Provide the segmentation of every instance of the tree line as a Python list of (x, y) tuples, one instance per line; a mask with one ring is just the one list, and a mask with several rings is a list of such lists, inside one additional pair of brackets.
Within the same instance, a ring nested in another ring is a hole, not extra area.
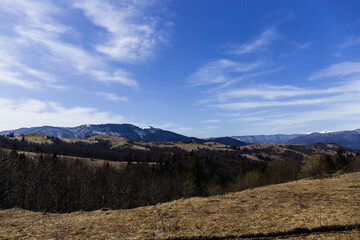
[[(66, 212), (81, 210), (93, 210), (101, 208), (110, 208), (114, 209), (129, 208), (154, 204), (197, 195), (208, 196), (206, 187), (210, 182), (219, 186), (224, 187), (230, 182), (235, 175), (246, 172), (258, 166), (260, 163), (249, 161), (219, 161), (219, 159), (204, 155), (200, 155), (200, 164), (193, 164), (193, 160), (199, 157), (194, 153), (175, 154), (163, 156), (155, 165), (144, 162), (134, 163), (130, 160), (124, 169), (113, 168), (111, 161), (99, 166), (77, 159), (58, 158), (56, 154), (25, 155), (14, 149), (10, 151), (0, 149), (0, 209), (18, 207), (35, 211)], [(196, 180), (202, 183), (205, 191), (198, 191)]]
[[(170, 201), (184, 197), (213, 195), (271, 184), (275, 184), (294, 180), (305, 177), (323, 177), (336, 172), (360, 171), (360, 154), (354, 155), (345, 154), (344, 150), (340, 148), (334, 157), (313, 154), (306, 161), (304, 165), (299, 164), (299, 155), (286, 153), (286, 157), (280, 156), (274, 160), (255, 161), (247, 158), (242, 153), (252, 151), (247, 149), (232, 151), (213, 151), (206, 149), (188, 152), (178, 148), (152, 148), (146, 151), (142, 151), (131, 149), (117, 149), (123, 160), (128, 163), (125, 169), (114, 168), (110, 161), (100, 166), (92, 164), (88, 161), (57, 156), (72, 146), (84, 150), (82, 144), (58, 145), (52, 146), (33, 144), (22, 141), (4, 141), (0, 142), (8, 147), (12, 146), (12, 150), (0, 149), (0, 209), (18, 207), (30, 210), (54, 212), (69, 212), (81, 210), (88, 211), (103, 208), (119, 209), (136, 207)], [(87, 144), (86, 148), (95, 148), (94, 152), (100, 153), (106, 149), (110, 152), (108, 143), (101, 142), (95, 147), (91, 144)], [(44, 147), (45, 151), (34, 154), (22, 154), (19, 150), (33, 149), (39, 147)], [(51, 153), (50, 149), (57, 150)]]

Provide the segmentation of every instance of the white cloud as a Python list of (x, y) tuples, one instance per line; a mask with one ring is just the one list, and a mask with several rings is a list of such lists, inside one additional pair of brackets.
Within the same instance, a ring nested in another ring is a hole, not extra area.
[(134, 88), (138, 88), (138, 83), (129, 77), (130, 73), (122, 69), (118, 69), (110, 75), (107, 70), (108, 66), (101, 58), (71, 44), (66, 44), (56, 39), (56, 36), (36, 30), (29, 30), (19, 27), (18, 26), (17, 31), (22, 37), (28, 41), (30, 40), (46, 48), (51, 53), (48, 57), (54, 64), (61, 63), (61, 65), (65, 71), (69, 71), (71, 69), (75, 70), (74, 74), (83, 74), (92, 76), (96, 81), (107, 82), (114, 82), (123, 84)]
[(339, 48), (345, 48), (353, 46), (358, 45), (360, 44), (360, 37), (351, 37), (349, 38), (348, 39), (348, 40), (340, 45), (339, 44)]
[(219, 128), (216, 126), (207, 126), (202, 130), (213, 130)]
[(233, 61), (226, 59), (221, 59), (208, 63), (201, 67), (198, 71), (191, 75), (188, 79), (193, 86), (212, 84), (228, 83), (229, 82), (239, 80), (244, 73), (251, 71), (259, 67), (261, 64), (260, 62), (250, 63), (251, 64), (245, 63), (241, 63)]
[[(315, 122), (323, 122), (325, 125), (327, 121), (333, 120), (338, 121), (345, 121), (348, 123), (352, 123), (354, 127), (352, 128), (359, 128), (358, 122), (360, 119), (360, 108), (358, 108), (360, 102), (358, 100), (357, 102), (344, 104), (334, 104), (328, 107), (317, 110), (306, 111), (306, 110), (299, 113), (283, 114), (279, 116), (275, 115), (267, 116), (259, 116), (255, 125), (268, 126), (290, 126), (312, 124)], [(343, 130), (342, 128), (337, 130)]]
[(22, 79), (21, 74), (22, 73), (8, 71), (6, 67), (2, 66), (1, 67), (1, 62), (0, 64), (0, 82), (2, 82), (8, 84), (14, 85), (25, 88), (30, 89), (37, 89), (37, 88), (39, 85), (39, 83), (25, 80)]
[(80, 1), (74, 1), (73, 6), (84, 11), (85, 15), (96, 25), (106, 29), (108, 33), (106, 37), (105, 43), (103, 43), (96, 45), (96, 50), (120, 61), (125, 62), (135, 63), (146, 60), (152, 57), (154, 49), (158, 44), (164, 42), (164, 33), (158, 29), (158, 24), (159, 18), (154, 17), (147, 14), (147, 8), (151, 5), (150, 2), (144, 1), (136, 1), (124, 0), (116, 6), (109, 1), (89, 0), (84, 0)]
[(0, 125), (2, 130), (13, 129), (23, 127), (29, 127), (45, 125), (49, 125), (66, 127), (71, 126), (76, 126), (87, 123), (92, 123), (96, 124), (105, 123), (117, 123), (124, 122), (125, 118), (120, 115), (115, 115), (109, 112), (100, 111), (96, 108), (80, 107), (75, 107), (67, 108), (58, 103), (54, 102), (42, 101), (34, 99), (29, 99), (19, 100), (0, 98)]
[(21, 53), (18, 53), (17, 49), (15, 44), (13, 44), (11, 39), (3, 37), (0, 37), (0, 82), (34, 90), (38, 89), (42, 86), (57, 88), (62, 86), (55, 84), (57, 78), (53, 75), (41, 70), (30, 67), (20, 62), (21, 57)]
[(249, 53), (264, 49), (264, 47), (266, 47), (270, 45), (275, 39), (279, 38), (278, 34), (275, 28), (269, 28), (251, 42), (249, 43), (244, 44), (238, 47), (237, 47), (230, 51), (228, 53), (240, 55)]
[(48, 1), (19, 0), (1, 0), (0, 11), (11, 15), (15, 15), (18, 20), (22, 18), (22, 22), (26, 22), (27, 27), (36, 28), (44, 31), (58, 33), (62, 33), (68, 30), (69, 28), (65, 26), (54, 21), (50, 15), (54, 15), (61, 14), (62, 10), (55, 5)]
[(199, 103), (211, 109), (218, 109), (219, 113), (224, 112), (223, 116), (230, 122), (244, 122), (248, 128), (257, 131), (258, 127), (267, 131), (270, 126), (272, 130), (280, 131), (294, 129), (307, 128), (316, 125), (327, 126), (327, 122), (335, 123), (346, 122), (348, 126), (354, 126), (354, 128), (358, 128), (357, 124), (360, 119), (360, 81), (360, 72), (357, 62), (343, 62), (343, 63), (332, 65), (324, 69), (317, 72), (313, 75), (314, 79), (322, 77), (340, 77), (328, 83), (328, 87), (302, 87), (287, 85), (271, 85), (265, 84), (251, 87), (218, 89), (212, 93), (212, 96), (207, 96), (208, 100)]
[(113, 93), (103, 92), (95, 92), (95, 94), (103, 97), (111, 101), (118, 102), (128, 102), (128, 98), (124, 97), (121, 97)]
[[(5, 74), (0, 81), (30, 89), (37, 89), (41, 86), (59, 88), (64, 87), (57, 83), (63, 74), (70, 74), (75, 79), (89, 79), (102, 82), (119, 83), (135, 89), (139, 88), (138, 84), (125, 69), (113, 66), (107, 58), (90, 48), (85, 48), (76, 41), (68, 41), (68, 35), (80, 34), (74, 25), (64, 25), (58, 19), (69, 13), (66, 4), (62, 5), (54, 1), (14, 0), (3, 0), (0, 6), (0, 13), (6, 15), (10, 20), (5, 23), (2, 30), (6, 29), (7, 38), (1, 37), (0, 53), (5, 52), (9, 58), (0, 56), (1, 72)], [(108, 14), (109, 18), (96, 21), (104, 21), (100, 26), (108, 29), (111, 33), (111, 41), (120, 40), (115, 37), (137, 38), (143, 43), (122, 45), (119, 51), (130, 59), (139, 62), (140, 58), (146, 59), (151, 55), (155, 45), (148, 46), (154, 36), (160, 37), (155, 30), (139, 22), (147, 23), (151, 16), (146, 14), (137, 7), (141, 6), (145, 9), (147, 4), (134, 1), (123, 1), (117, 3), (118, 7), (105, 2), (86, 1), (82, 2), (78, 1), (74, 5), (83, 5), (96, 6), (96, 13)], [(96, 47), (110, 47), (110, 41), (102, 45)], [(96, 42), (104, 39), (91, 39)], [(108, 50), (114, 52), (116, 48)], [(36, 59), (36, 61), (29, 61), (29, 59)], [(120, 21), (123, 16), (125, 21)]]
[(111, 75), (106, 72), (102, 71), (92, 70), (91, 69), (88, 73), (96, 77), (97, 80), (103, 82), (116, 82), (121, 83), (125, 85), (127, 85), (133, 88), (134, 89), (138, 89), (139, 87), (137, 81), (133, 80), (130, 76), (131, 74), (128, 72), (122, 69), (119, 69), (116, 71)]
[(318, 71), (311, 75), (309, 79), (312, 80), (323, 78), (337, 77), (342, 76), (346, 76), (351, 74), (360, 73), (360, 62), (341, 62), (343, 63), (334, 64), (327, 68)]
[(296, 47), (301, 50), (306, 49), (313, 45), (315, 42), (300, 43), (296, 42), (292, 42), (295, 46)]
[(207, 123), (205, 124), (210, 123), (218, 123), (221, 121), (218, 119), (210, 119), (208, 120), (204, 120), (199, 122), (202, 123)]
[(323, 104), (327, 104), (341, 101), (342, 98), (343, 100), (343, 96), (334, 96), (332, 97), (317, 98), (305, 99), (301, 99), (282, 101), (249, 101), (237, 102), (218, 104), (212, 105), (215, 107), (226, 110), (239, 110), (256, 108), (271, 107), (276, 107), (297, 106), (316, 105)]
[(326, 95), (346, 93), (356, 93), (360, 91), (360, 80), (351, 80), (351, 81), (339, 83), (335, 87), (331, 87), (323, 89), (309, 88), (301, 88), (293, 86), (287, 85), (280, 86), (268, 85), (260, 85), (255, 87), (247, 88), (243, 88), (233, 89), (226, 91), (222, 91), (217, 94), (217, 99), (221, 102), (226, 101), (232, 99), (241, 98), (245, 98), (254, 97), (264, 99), (280, 99), (298, 97), (302, 96), (321, 95)]

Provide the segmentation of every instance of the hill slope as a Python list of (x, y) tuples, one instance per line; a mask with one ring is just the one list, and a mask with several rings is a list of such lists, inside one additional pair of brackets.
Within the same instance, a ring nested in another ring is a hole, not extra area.
[(66, 214), (48, 214), (33, 212), (18, 209), (0, 210), (0, 239), (18, 238), (27, 239), (67, 239), (71, 238), (112, 239), (173, 239), (234, 239), (238, 237), (244, 239), (259, 239), (259, 236), (263, 236), (267, 239), (278, 236), (291, 239), (358, 239), (360, 222), (359, 216), (360, 208), (360, 173), (351, 173), (327, 179), (313, 180), (301, 180), (284, 184), (275, 185), (234, 193), (206, 198), (198, 198), (182, 199), (167, 203), (127, 210), (82, 212), (77, 212)]

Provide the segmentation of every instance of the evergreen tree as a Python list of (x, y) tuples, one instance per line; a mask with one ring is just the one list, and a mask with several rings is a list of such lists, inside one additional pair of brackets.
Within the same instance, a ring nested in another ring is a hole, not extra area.
[(336, 171), (336, 167), (333, 160), (331, 159), (329, 155), (326, 155), (325, 158), (325, 162), (327, 163), (328, 173), (334, 173)]
[(191, 184), (193, 188), (193, 193), (198, 196), (203, 196), (206, 194), (205, 191), (205, 185), (202, 177), (201, 170), (201, 163), (198, 157), (197, 158), (196, 154), (193, 155), (192, 166), (190, 170), (189, 179)]
[(344, 150), (340, 147), (337, 151), (337, 153), (335, 161), (337, 170), (346, 170), (348, 162), (347, 156), (345, 154)]

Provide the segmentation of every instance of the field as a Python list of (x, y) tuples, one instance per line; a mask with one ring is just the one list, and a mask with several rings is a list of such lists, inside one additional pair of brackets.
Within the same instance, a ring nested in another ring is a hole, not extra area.
[(29, 133), (27, 134), (23, 134), (15, 135), (15, 139), (16, 139), (20, 141), (24, 136), (24, 140), (29, 142), (41, 144), (50, 144), (53, 142), (45, 136), (45, 135), (33, 133)]
[(76, 212), (65, 214), (56, 214), (37, 212), (32, 212), (19, 209), (0, 210), (0, 239), (156, 239), (278, 239), (360, 239), (360, 173), (350, 173), (325, 179), (306, 179), (288, 183), (257, 188), (239, 192), (205, 198), (197, 197), (144, 207), (126, 210), (114, 210), (104, 209), (91, 212)]

